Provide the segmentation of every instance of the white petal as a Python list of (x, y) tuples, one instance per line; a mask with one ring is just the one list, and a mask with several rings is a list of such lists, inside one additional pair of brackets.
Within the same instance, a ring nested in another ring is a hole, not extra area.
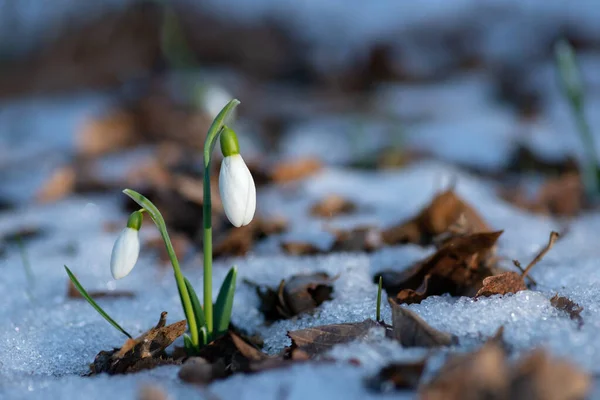
[(112, 251), (110, 266), (112, 275), (114, 279), (120, 279), (128, 275), (134, 267), (138, 259), (140, 247), (139, 239), (137, 230), (130, 228), (125, 228), (120, 234), (116, 241)]
[(254, 214), (255, 208), (255, 189), (253, 180), (249, 170), (246, 165), (241, 156), (238, 154), (230, 156), (224, 158), (221, 167), (219, 179), (219, 187), (221, 198), (225, 212), (232, 225), (239, 227), (250, 222)]
[(246, 207), (242, 224), (242, 226), (248, 225), (252, 220), (255, 213), (256, 205), (256, 190), (253, 178), (248, 168), (246, 166), (247, 173), (248, 187), (247, 196)]

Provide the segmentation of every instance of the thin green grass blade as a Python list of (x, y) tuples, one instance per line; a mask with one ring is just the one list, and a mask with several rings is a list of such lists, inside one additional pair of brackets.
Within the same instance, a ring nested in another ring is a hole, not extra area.
[(235, 291), (237, 273), (237, 269), (234, 265), (227, 275), (220, 289), (214, 308), (214, 335), (213, 339), (227, 332), (229, 325), (231, 316)]
[(104, 311), (89, 295), (87, 292), (79, 282), (75, 276), (66, 265), (64, 267), (70, 279), (78, 291), (99, 314), (115, 328), (128, 337), (131, 338), (133, 337), (126, 331)]
[(380, 317), (381, 304), (382, 286), (382, 276), (379, 277), (378, 286), (377, 298), (376, 309), (376, 321), (380, 323), (381, 318)]
[(202, 306), (196, 293), (193, 287), (187, 278), (184, 277), (184, 279), (191, 302), (194, 313), (196, 319), (196, 323), (199, 330), (206, 325), (204, 313)]

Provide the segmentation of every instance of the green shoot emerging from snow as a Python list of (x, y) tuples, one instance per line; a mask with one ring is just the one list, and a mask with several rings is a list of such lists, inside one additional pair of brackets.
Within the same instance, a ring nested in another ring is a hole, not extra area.
[(560, 40), (555, 46), (555, 55), (563, 93), (569, 104), (583, 145), (586, 152), (586, 161), (582, 172), (584, 185), (588, 196), (592, 198), (600, 196), (600, 188), (598, 162), (594, 140), (590, 127), (585, 116), (585, 105), (583, 89), (583, 85), (576, 59), (574, 50), (566, 40)]

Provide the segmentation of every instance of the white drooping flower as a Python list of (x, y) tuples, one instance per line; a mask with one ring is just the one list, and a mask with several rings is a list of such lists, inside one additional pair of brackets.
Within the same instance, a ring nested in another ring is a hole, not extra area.
[(128, 275), (134, 267), (138, 259), (140, 250), (139, 231), (141, 226), (142, 218), (141, 212), (137, 211), (132, 213), (128, 221), (127, 227), (122, 230), (114, 244), (110, 261), (111, 273), (114, 279), (120, 279)]
[(236, 227), (244, 226), (250, 223), (254, 215), (256, 207), (256, 190), (253, 178), (248, 168), (240, 154), (235, 154), (224, 157), (222, 163), (219, 178), (219, 187), (221, 198), (225, 213), (231, 223)]

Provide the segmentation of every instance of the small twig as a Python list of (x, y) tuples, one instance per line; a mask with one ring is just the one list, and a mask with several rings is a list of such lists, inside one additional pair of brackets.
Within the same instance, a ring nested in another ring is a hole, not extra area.
[(549, 241), (546, 247), (543, 248), (539, 253), (529, 264), (525, 269), (522, 274), (523, 278), (527, 277), (528, 274), (532, 268), (534, 266), (538, 263), (553, 246), (556, 241), (560, 236), (558, 232), (552, 231), (550, 234)]
[[(518, 260), (512, 260), (515, 267), (519, 269), (524, 275), (525, 271)], [(526, 276), (527, 279), (529, 279), (530, 283), (536, 286), (537, 286), (537, 283), (532, 276)]]

